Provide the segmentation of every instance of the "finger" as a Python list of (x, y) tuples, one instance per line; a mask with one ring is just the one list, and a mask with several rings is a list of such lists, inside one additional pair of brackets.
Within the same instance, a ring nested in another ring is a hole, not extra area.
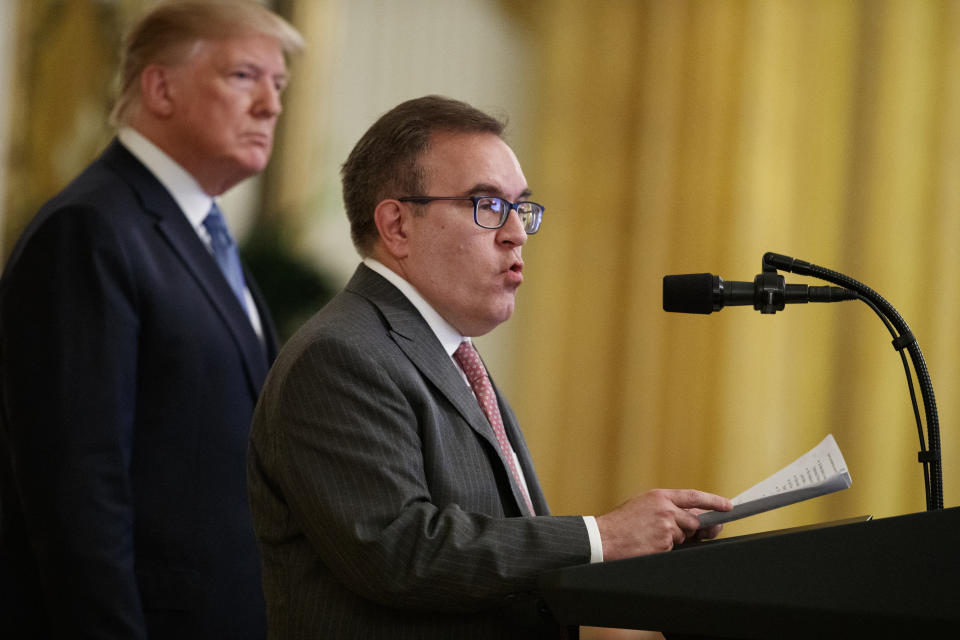
[(696, 534), (699, 539), (705, 540), (715, 538), (721, 533), (723, 526), (722, 524), (712, 525), (712, 526), (701, 529)]
[(685, 510), (678, 510), (675, 517), (678, 526), (687, 534), (691, 534), (700, 528), (700, 521), (696, 514)]
[(674, 490), (671, 495), (671, 500), (678, 506), (685, 509), (694, 508), (698, 508), (708, 510), (725, 511), (729, 511), (733, 506), (730, 500), (721, 496), (696, 490), (689, 489), (687, 490)]
[(674, 528), (673, 533), (673, 547), (681, 544), (687, 539), (687, 535), (685, 531), (680, 528)]

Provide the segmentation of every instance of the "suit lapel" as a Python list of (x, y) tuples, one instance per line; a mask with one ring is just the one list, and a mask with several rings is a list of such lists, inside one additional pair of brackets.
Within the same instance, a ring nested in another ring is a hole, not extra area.
[(457, 368), (432, 331), (416, 309), (398, 289), (378, 274), (361, 264), (345, 288), (370, 300), (382, 313), (389, 327), (391, 338), (424, 376), (435, 385), (480, 435), (496, 446), (496, 442), (486, 418), (469, 388), (464, 382)]
[[(156, 230), (183, 264), (210, 301), (229, 332), (242, 355), (251, 391), (256, 397), (267, 372), (268, 364), (264, 349), (247, 316), (216, 263), (171, 195), (143, 164), (118, 142), (114, 142), (104, 153), (103, 159), (131, 185), (140, 197), (145, 212), (154, 217)], [(257, 302), (261, 317), (266, 319), (267, 315), (257, 294)], [(266, 337), (273, 326), (265, 322), (264, 330)], [(272, 342), (272, 337), (268, 337), (268, 348)]]
[[(398, 289), (378, 274), (361, 264), (346, 288), (365, 297), (378, 307), (390, 327), (390, 336), (412, 363), (450, 402), (479, 436), (488, 442), (500, 460), (502, 468), (509, 480), (514, 500), (523, 514), (527, 511), (523, 497), (513, 478), (490, 424), (469, 387), (464, 381), (457, 366), (443, 348), (436, 336), (416, 309)], [(529, 490), (542, 497), (526, 447), (512, 411), (504, 411), (504, 399), (496, 392), (507, 432), (521, 461)]]

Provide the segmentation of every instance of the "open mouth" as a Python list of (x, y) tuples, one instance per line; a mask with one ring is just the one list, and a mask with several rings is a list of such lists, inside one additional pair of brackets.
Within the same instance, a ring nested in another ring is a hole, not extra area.
[(523, 280), (523, 263), (518, 261), (510, 265), (506, 272), (508, 280), (519, 285)]

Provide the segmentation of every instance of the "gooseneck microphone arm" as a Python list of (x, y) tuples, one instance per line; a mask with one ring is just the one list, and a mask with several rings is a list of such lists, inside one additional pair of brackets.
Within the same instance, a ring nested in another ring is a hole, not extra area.
[[(902, 354), (905, 348), (909, 354), (919, 383), (925, 411), (928, 448), (925, 447), (922, 425), (918, 424), (920, 435), (920, 451), (917, 457), (924, 470), (927, 510), (943, 509), (942, 473), (938, 414), (931, 379), (921, 350), (909, 327), (897, 310), (879, 294), (865, 285), (841, 273), (786, 256), (769, 252), (763, 256), (763, 268), (765, 272), (774, 272), (778, 269), (824, 280), (857, 293), (859, 298), (873, 308), (882, 319), (895, 329), (893, 347)], [(907, 369), (908, 381), (913, 395), (913, 387)]]

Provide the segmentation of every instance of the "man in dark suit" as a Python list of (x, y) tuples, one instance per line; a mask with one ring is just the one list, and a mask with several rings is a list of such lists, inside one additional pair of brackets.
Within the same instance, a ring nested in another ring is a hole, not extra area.
[(119, 98), (114, 113), (119, 135), (96, 161), (37, 213), (14, 249), (0, 281), (0, 534), (0, 634), (5, 637), (190, 638), (264, 638), (266, 626), (259, 560), (248, 505), (244, 461), (252, 410), (276, 348), (271, 320), (249, 273), (244, 272), (214, 198), (267, 165), (287, 74), (285, 53), (299, 50), (303, 41), (291, 26), (256, 2), (193, 1), (159, 5), (136, 25), (126, 40)]
[(485, 334), (510, 317), (523, 275), (522, 245), (539, 227), (544, 209), (534, 202), (516, 157), (501, 137), (503, 124), (462, 102), (431, 96), (402, 103), (379, 119), (355, 146), (343, 169), (344, 198), (355, 245), (364, 260), (344, 290), (289, 340), (268, 377), (254, 416), (248, 465), (255, 530), (262, 549), (269, 625), (272, 638), (426, 638), (557, 637), (563, 634), (544, 613), (533, 593), (538, 574), (558, 567), (666, 550), (697, 532), (698, 521), (691, 509), (730, 509), (728, 500), (698, 491), (652, 491), (633, 498), (615, 511), (598, 517), (551, 517), (522, 435), (510, 407), (490, 381), (468, 338)]

